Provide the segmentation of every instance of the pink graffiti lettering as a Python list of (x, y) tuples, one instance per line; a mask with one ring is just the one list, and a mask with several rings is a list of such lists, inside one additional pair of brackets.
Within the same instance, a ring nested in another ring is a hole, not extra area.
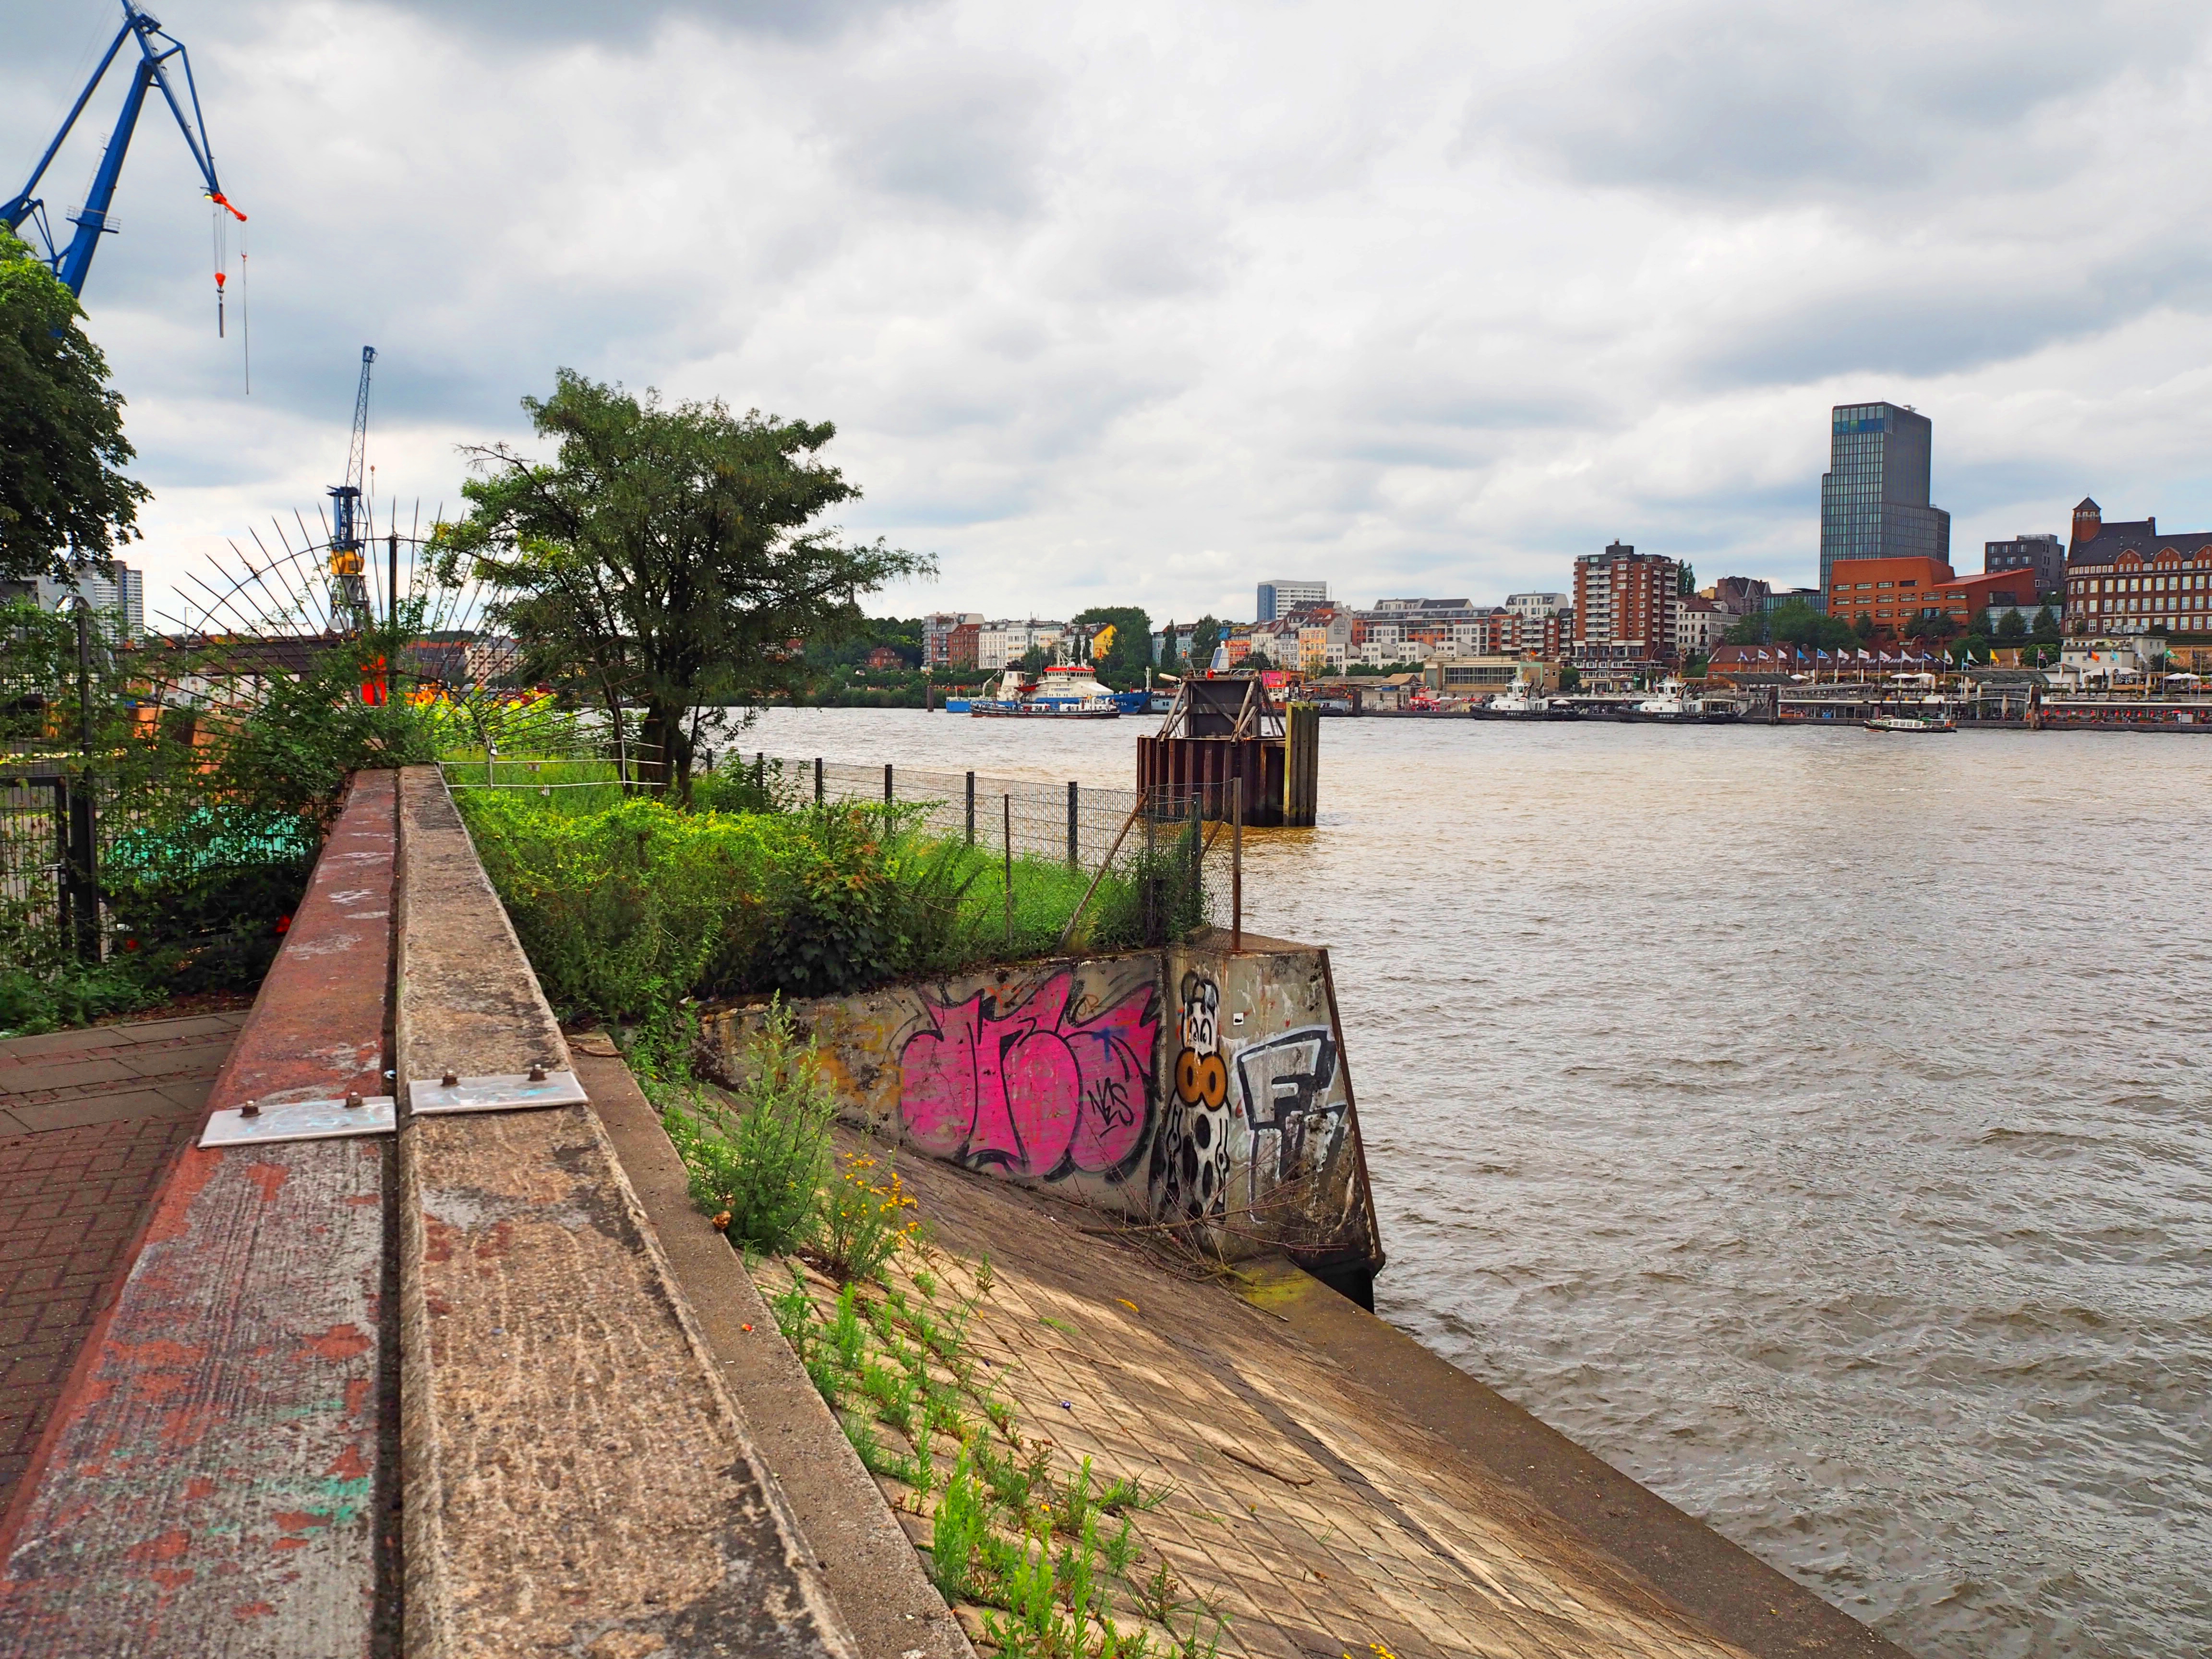
[(963, 1003), (931, 1009), (934, 1024), (908, 1037), (901, 1052), (901, 1106), (908, 1135), (931, 1154), (1038, 1178), (1115, 1170), (1139, 1150), (1150, 1114), (1149, 1079), (1159, 1023), (1154, 988), (1141, 986), (1112, 1007), (1084, 1022), (1067, 1018), (1073, 975), (1061, 970), (1009, 1012), (1000, 1013), (992, 995), (981, 992)]

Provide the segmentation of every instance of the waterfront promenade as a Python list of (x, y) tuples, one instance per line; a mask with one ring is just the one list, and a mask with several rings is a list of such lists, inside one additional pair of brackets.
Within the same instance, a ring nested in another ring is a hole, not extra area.
[[(659, 1236), (708, 1224), (669, 1196), (668, 1153), (635, 1097), (601, 1070), (594, 1103), (404, 1118), (397, 1135), (193, 1149), (183, 1155), (97, 1339), (82, 1352), (0, 1534), (0, 1654), (45, 1658), (94, 1651), (454, 1655), (559, 1647), (598, 1655), (957, 1653), (967, 1638), (940, 1612), (932, 1641), (892, 1649), (856, 1637), (917, 1563), (840, 1595), (826, 1540), (893, 1513), (865, 1475), (835, 1512), (801, 1522), (781, 1471), (858, 1458), (829, 1417), (764, 1437), (743, 1405), (756, 1378), (729, 1375), (729, 1316), (759, 1313), (712, 1292)], [(1799, 1588), (1560, 1441), (1285, 1262), (1252, 1264), (1230, 1285), (1186, 1283), (987, 1174), (915, 1170), (951, 1255), (989, 1250), (1005, 1267), (977, 1332), (1059, 1478), (1078, 1455), (1151, 1463), (1173, 1479), (1176, 1507), (1141, 1523), (1147, 1545), (1232, 1621), (1221, 1650), (1288, 1655), (1383, 1643), (1408, 1654), (1702, 1655), (1889, 1650)], [(211, 1109), (373, 1089), (383, 1059), (399, 1077), (517, 1078), (574, 1066), (433, 768), (356, 786), (270, 975), (208, 1096)]]

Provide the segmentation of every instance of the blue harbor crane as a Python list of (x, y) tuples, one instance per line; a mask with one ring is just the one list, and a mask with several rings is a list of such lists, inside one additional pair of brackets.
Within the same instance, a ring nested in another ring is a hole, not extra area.
[[(163, 31), (159, 21), (131, 0), (121, 0), (125, 21), (21, 192), (0, 207), (0, 220), (11, 232), (19, 230), (27, 218), (34, 220), (46, 262), (71, 292), (79, 296), (101, 235), (119, 230), (110, 211), (127, 149), (149, 90), (158, 86), (202, 174), (206, 194), (217, 209), (218, 246), (223, 212), (244, 224), (246, 216), (232, 205), (222, 191), (204, 132), (204, 125), (185, 47)], [(122, 108), (84, 203), (66, 216), (76, 229), (64, 246), (56, 246), (43, 201), (33, 194), (106, 73), (128, 41), (135, 41), (140, 52)], [(182, 66), (187, 100), (181, 102), (166, 66), (173, 58)], [(219, 319), (227, 272), (219, 268), (216, 276)]]
[(364, 345), (362, 351), (361, 371), (344, 483), (327, 489), (332, 503), (331, 533), (329, 547), (330, 607), (333, 626), (341, 633), (357, 635), (373, 626), (374, 617), (365, 577), (367, 532), (362, 517), (366, 440), (372, 367), (376, 355), (374, 348)]

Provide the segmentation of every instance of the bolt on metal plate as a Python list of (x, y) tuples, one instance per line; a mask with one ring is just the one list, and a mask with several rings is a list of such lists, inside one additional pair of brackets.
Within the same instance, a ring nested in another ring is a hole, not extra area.
[(411, 1112), (419, 1115), (523, 1109), (587, 1103), (587, 1096), (572, 1071), (538, 1069), (534, 1073), (459, 1077), (448, 1073), (443, 1078), (410, 1079), (408, 1087)]
[(352, 1096), (341, 1099), (319, 1099), (263, 1103), (249, 1101), (240, 1108), (219, 1109), (211, 1115), (198, 1145), (203, 1147), (271, 1144), (393, 1133), (396, 1126), (396, 1101), (392, 1096)]

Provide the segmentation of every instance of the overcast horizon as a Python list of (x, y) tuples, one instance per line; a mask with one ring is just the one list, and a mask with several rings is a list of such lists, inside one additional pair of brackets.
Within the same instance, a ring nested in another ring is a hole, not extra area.
[[(943, 578), (871, 596), (870, 612), (1056, 616), (1121, 602), (1166, 618), (1249, 617), (1257, 580), (1316, 578), (1348, 600), (1570, 588), (1572, 559), (1617, 538), (1723, 574), (1812, 583), (1831, 404), (1889, 398), (1934, 421), (1934, 501), (1952, 513), (1954, 567), (1979, 571), (1984, 540), (2067, 529), (2072, 502), (2094, 495), (2110, 517), (2212, 523), (2205, 346), (2212, 336), (2212, 185), (2203, 178), (2212, 20), (2201, 8), (1863, 4), (1844, 24), (1793, 8), (1705, 3), (1502, 9), (1224, 4), (1043, 12), (976, 0), (672, 0), (615, 11), (562, 0), (171, 0), (157, 15), (190, 49), (225, 191), (250, 215), (253, 394), (242, 396), (240, 330), (216, 340), (207, 204), (167, 111), (149, 102), (84, 297), (154, 495), (126, 559), (147, 569), (149, 620), (175, 614), (170, 584), (274, 515), (309, 514), (343, 472), (361, 346), (378, 349), (369, 444), (380, 496), (457, 507), (464, 441), (533, 442), (518, 399), (550, 391), (556, 369), (838, 425), (830, 455), (866, 493), (843, 525), (938, 557)], [(21, 183), (121, 18), (114, 0), (10, 1), (0, 82), (0, 189)], [(52, 213), (80, 199), (124, 90), (115, 70), (41, 188)]]

